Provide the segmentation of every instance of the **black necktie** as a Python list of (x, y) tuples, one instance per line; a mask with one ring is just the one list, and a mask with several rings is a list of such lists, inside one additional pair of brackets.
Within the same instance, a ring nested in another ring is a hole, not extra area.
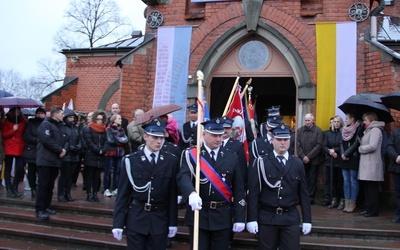
[(222, 141), (221, 147), (224, 147), (225, 141)]
[(151, 158), (151, 163), (150, 161), (151, 165), (151, 168), (150, 168), (152, 172), (154, 170), (156, 162), (155, 163), (155, 159), (156, 155), (153, 153), (150, 154)]
[(210, 152), (211, 160), (211, 164), (214, 165), (216, 161), (215, 160), (215, 152), (213, 150)]
[(284, 158), (285, 160), (284, 156), (278, 156), (276, 157), (280, 160), (278, 160), (284, 169), (285, 165)]

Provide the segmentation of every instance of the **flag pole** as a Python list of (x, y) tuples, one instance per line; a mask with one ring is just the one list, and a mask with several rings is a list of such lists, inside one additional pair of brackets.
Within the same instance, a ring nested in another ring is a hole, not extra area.
[(252, 81), (252, 78), (250, 78), (246, 83), (246, 84), (241, 94), (241, 99), (244, 97), (247, 89), (250, 85)]
[[(197, 194), (200, 195), (200, 160), (201, 142), (202, 142), (201, 138), (201, 134), (202, 128), (201, 123), (203, 120), (203, 116), (204, 116), (202, 107), (198, 109), (197, 130), (197, 141), (196, 145), (197, 149), (196, 160), (196, 166), (195, 189)], [(193, 240), (193, 249), (196, 250), (198, 249), (199, 227), (199, 210), (194, 210), (194, 217)], [(203, 88), (202, 83), (204, 79), (204, 75), (202, 71), (198, 70), (197, 72), (198, 88), (198, 100), (203, 97)]]
[(236, 90), (240, 77), (240, 73), (238, 71), (238, 75), (236, 79), (232, 89), (226, 105), (223, 113), (222, 116), (225, 116), (227, 113), (231, 102), (234, 94)]

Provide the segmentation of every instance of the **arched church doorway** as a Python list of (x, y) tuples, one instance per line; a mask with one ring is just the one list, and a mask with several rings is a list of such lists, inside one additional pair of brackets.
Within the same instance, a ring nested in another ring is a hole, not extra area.
[(272, 106), (281, 106), (281, 115), (285, 117), (284, 122), (294, 129), (302, 125), (302, 119), (295, 119), (302, 116), (311, 111), (315, 94), (315, 86), (311, 82), (307, 68), (299, 54), (285, 37), (269, 25), (260, 22), (256, 32), (252, 33), (248, 32), (244, 23), (233, 28), (216, 41), (204, 56), (198, 67), (204, 74), (205, 78), (203, 84), (210, 108), (211, 117), (221, 116), (223, 112), (236, 78), (240, 74), (239, 82), (243, 89), (247, 81), (252, 77), (252, 100), (256, 102), (257, 123), (264, 122), (267, 115), (266, 109)]
[[(253, 87), (252, 96), (252, 101), (255, 108), (256, 121), (259, 125), (266, 120), (267, 114), (267, 109), (272, 106), (280, 106), (280, 112), (283, 117), (286, 124), (294, 128), (295, 124), (296, 108), (296, 86), (292, 77), (252, 77), (251, 86)], [(230, 77), (213, 77), (210, 87), (210, 116), (212, 117), (221, 116), (224, 110), (236, 78)], [(238, 81), (243, 90), (249, 78), (244, 77)]]

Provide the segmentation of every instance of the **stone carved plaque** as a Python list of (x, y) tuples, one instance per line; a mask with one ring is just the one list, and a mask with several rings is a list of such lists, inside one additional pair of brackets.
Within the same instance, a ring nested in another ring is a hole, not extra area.
[(270, 55), (268, 47), (263, 43), (259, 41), (250, 41), (241, 46), (238, 55), (239, 63), (245, 68), (249, 70), (258, 70), (265, 66), (268, 61)]

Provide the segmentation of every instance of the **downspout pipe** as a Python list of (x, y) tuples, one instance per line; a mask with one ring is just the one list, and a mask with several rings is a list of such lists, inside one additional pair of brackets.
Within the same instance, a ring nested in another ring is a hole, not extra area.
[(400, 60), (400, 54), (381, 43), (377, 41), (377, 17), (375, 16), (371, 16), (371, 30), (370, 39), (366, 38), (366, 40), (377, 47), (390, 55), (395, 58), (399, 60)]

